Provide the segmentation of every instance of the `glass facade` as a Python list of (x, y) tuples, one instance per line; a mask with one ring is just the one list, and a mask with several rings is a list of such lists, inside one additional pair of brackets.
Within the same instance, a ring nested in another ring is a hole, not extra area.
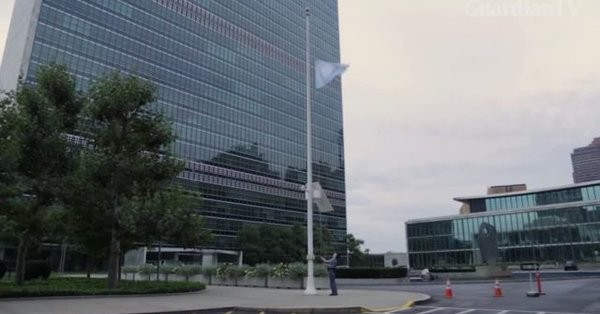
[(478, 242), (479, 227), (484, 221), (496, 227), (499, 252), (499, 263), (517, 263), (529, 261), (548, 262), (562, 262), (566, 260), (593, 261), (600, 250), (600, 183), (589, 186), (551, 190), (518, 196), (495, 196), (484, 200), (486, 204), (494, 202), (501, 207), (507, 207), (509, 203), (520, 209), (503, 208), (500, 210), (436, 219), (413, 221), (407, 222), (407, 235), (410, 266), (416, 268), (424, 268), (436, 266), (453, 266), (481, 264)]
[(576, 187), (556, 190), (543, 191), (532, 193), (522, 192), (517, 194), (513, 193), (507, 196), (499, 196), (493, 197), (489, 196), (470, 199), (457, 198), (457, 199), (470, 205), (471, 212), (483, 212), (509, 210), (532, 208), (545, 205), (576, 202), (600, 200), (600, 185), (594, 185), (590, 186)]
[(571, 156), (573, 171), (573, 179), (575, 183), (587, 182), (596, 180), (600, 180), (600, 137), (596, 137), (589, 146), (575, 148)]
[[(94, 78), (114, 70), (138, 75), (152, 82), (157, 88), (158, 99), (151, 108), (169, 118), (178, 137), (174, 149), (175, 155), (187, 161), (187, 168), (178, 178), (180, 184), (203, 195), (200, 210), (207, 226), (215, 235), (214, 248), (235, 248), (236, 234), (244, 223), (265, 223), (283, 225), (306, 224), (306, 202), (299, 186), (306, 181), (305, 40), (305, 1), (130, 0), (42, 0), (26, 80), (32, 81), (40, 64), (52, 62), (66, 64), (75, 76), (79, 89), (86, 89)], [(341, 82), (337, 79), (326, 87), (313, 92), (313, 165), (315, 181), (320, 181), (336, 211), (314, 218), (332, 231), (335, 240), (341, 248), (346, 232), (345, 186)], [(340, 59), (337, 0), (310, 0), (312, 54), (314, 58), (335, 61)]]

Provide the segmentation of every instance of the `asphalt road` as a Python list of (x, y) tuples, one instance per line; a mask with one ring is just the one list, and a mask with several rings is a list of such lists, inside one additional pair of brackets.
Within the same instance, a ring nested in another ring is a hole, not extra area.
[(561, 312), (520, 311), (517, 311), (493, 309), (485, 309), (463, 308), (444, 307), (422, 306), (416, 306), (409, 309), (397, 310), (398, 311), (389, 312), (389, 314), (436, 314), (471, 314), (565, 314)]
[[(454, 297), (450, 299), (444, 298), (445, 284), (436, 285), (415, 283), (411, 285), (361, 286), (340, 286), (341, 289), (350, 288), (376, 290), (421, 292), (432, 296), (432, 300), (421, 306), (429, 308), (419, 312), (417, 306), (412, 313), (420, 313), (424, 312), (441, 314), (446, 313), (457, 313), (465, 311), (473, 314), (477, 313), (476, 309), (497, 310), (497, 312), (508, 313), (515, 311), (551, 312), (574, 313), (583, 313), (596, 314), (600, 313), (600, 278), (587, 279), (559, 280), (543, 282), (542, 289), (546, 294), (537, 298), (526, 297), (529, 286), (529, 282), (500, 282), (504, 297), (498, 298), (494, 297), (494, 282), (484, 283), (456, 283), (451, 285)], [(490, 313), (494, 311), (484, 311), (483, 313)], [(446, 308), (455, 308), (455, 310)]]

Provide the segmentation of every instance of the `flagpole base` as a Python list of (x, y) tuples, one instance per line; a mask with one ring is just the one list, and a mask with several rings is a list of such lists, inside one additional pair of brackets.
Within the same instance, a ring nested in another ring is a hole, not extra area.
[(317, 295), (317, 291), (315, 287), (314, 277), (309, 277), (311, 276), (307, 277), (306, 288), (304, 292), (304, 295)]

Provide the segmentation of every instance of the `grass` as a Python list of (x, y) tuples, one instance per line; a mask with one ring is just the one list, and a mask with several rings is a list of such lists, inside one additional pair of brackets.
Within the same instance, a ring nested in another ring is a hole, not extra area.
[(106, 279), (93, 278), (89, 279), (85, 278), (51, 278), (45, 281), (41, 280), (27, 281), (21, 286), (17, 286), (12, 282), (0, 281), (0, 298), (30, 297), (49, 296), (70, 296), (93, 295), (112, 295), (135, 294), (179, 293), (202, 290), (206, 287), (204, 283), (196, 282), (176, 282), (136, 281), (122, 280), (119, 284), (118, 288), (110, 290), (106, 288)]

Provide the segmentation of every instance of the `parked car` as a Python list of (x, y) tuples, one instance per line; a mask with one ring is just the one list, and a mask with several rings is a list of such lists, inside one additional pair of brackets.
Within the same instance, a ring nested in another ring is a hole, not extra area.
[(571, 270), (576, 271), (578, 270), (578, 267), (575, 261), (566, 261), (564, 265), (564, 270), (567, 271)]

